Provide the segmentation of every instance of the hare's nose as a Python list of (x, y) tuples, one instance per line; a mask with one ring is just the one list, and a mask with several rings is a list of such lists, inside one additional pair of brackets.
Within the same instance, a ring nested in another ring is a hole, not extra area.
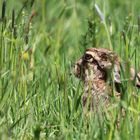
[(71, 63), (70, 74), (71, 75), (76, 74), (78, 69), (79, 69), (80, 65), (81, 64), (77, 62), (72, 64)]
[(76, 64), (78, 66), (80, 66), (82, 64), (82, 60), (81, 59), (77, 61)]

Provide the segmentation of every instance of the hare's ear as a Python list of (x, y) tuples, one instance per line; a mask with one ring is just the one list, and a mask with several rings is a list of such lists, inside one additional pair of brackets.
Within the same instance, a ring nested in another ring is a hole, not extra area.
[(118, 84), (121, 84), (120, 69), (120, 67), (118, 65), (114, 65), (114, 82)]
[(136, 73), (135, 69), (134, 68), (130, 68), (130, 79), (133, 81), (135, 81), (135, 85), (139, 88), (140, 88), (140, 72)]
[(114, 82), (118, 84), (122, 84), (121, 83), (120, 73), (116, 72), (114, 72)]
[(140, 87), (140, 72), (137, 73), (136, 81), (136, 85), (139, 89)]

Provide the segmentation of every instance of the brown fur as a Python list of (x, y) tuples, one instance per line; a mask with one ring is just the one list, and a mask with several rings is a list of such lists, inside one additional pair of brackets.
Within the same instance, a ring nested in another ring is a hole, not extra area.
[[(121, 84), (120, 72), (121, 66), (120, 60), (117, 54), (110, 50), (102, 48), (90, 48), (86, 50), (84, 54), (75, 64), (74, 72), (75, 76), (79, 78), (83, 81), (84, 85), (84, 92), (82, 100), (83, 100), (83, 107), (92, 110), (98, 109), (98, 105), (103, 105), (101, 106), (106, 107), (109, 105), (111, 96), (113, 92), (112, 84), (116, 85)], [(140, 73), (139, 73), (136, 75), (135, 71), (132, 67), (130, 70), (131, 77), (129, 79), (133, 81), (136, 77), (136, 86), (140, 87)], [(118, 97), (121, 95), (118, 91), (117, 92), (118, 86), (114, 92), (114, 96)]]

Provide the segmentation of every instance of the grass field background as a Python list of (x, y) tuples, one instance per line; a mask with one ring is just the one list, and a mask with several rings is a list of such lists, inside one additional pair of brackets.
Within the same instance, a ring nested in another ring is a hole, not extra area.
[[(128, 66), (132, 65), (136, 70), (140, 69), (140, 65), (139, 61), (140, 55), (140, 1), (138, 0), (90, 0), (42, 0), (8, 0), (4, 1), (0, 0), (0, 86), (0, 139), (30, 140), (37, 139), (64, 140), (62, 139), (75, 140), (91, 140), (95, 139), (100, 140), (117, 140), (140, 139), (140, 94), (138, 89), (132, 86), (131, 82), (124, 80), (123, 84), (123, 93), (126, 97), (119, 102), (115, 108), (110, 107), (113, 116), (111, 118), (108, 113), (106, 117), (100, 114), (94, 113), (87, 117), (83, 115), (81, 100), (82, 92), (82, 83), (71, 74), (72, 65), (83, 53), (86, 47), (98, 47), (109, 48), (115, 51)], [(120, 119), (120, 127), (115, 126), (117, 116), (120, 112), (120, 106), (125, 108), (126, 114), (124, 118)], [(94, 6), (96, 2), (105, 18), (103, 22)], [(129, 76), (129, 71), (123, 76), (122, 80)]]

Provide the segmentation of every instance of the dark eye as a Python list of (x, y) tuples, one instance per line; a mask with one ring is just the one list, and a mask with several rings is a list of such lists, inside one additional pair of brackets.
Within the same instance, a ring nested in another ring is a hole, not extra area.
[(101, 57), (101, 58), (103, 61), (107, 61), (108, 58), (106, 54), (102, 54)]
[(91, 59), (92, 57), (93, 56), (89, 54), (85, 54), (84, 56), (84, 60), (87, 61)]

